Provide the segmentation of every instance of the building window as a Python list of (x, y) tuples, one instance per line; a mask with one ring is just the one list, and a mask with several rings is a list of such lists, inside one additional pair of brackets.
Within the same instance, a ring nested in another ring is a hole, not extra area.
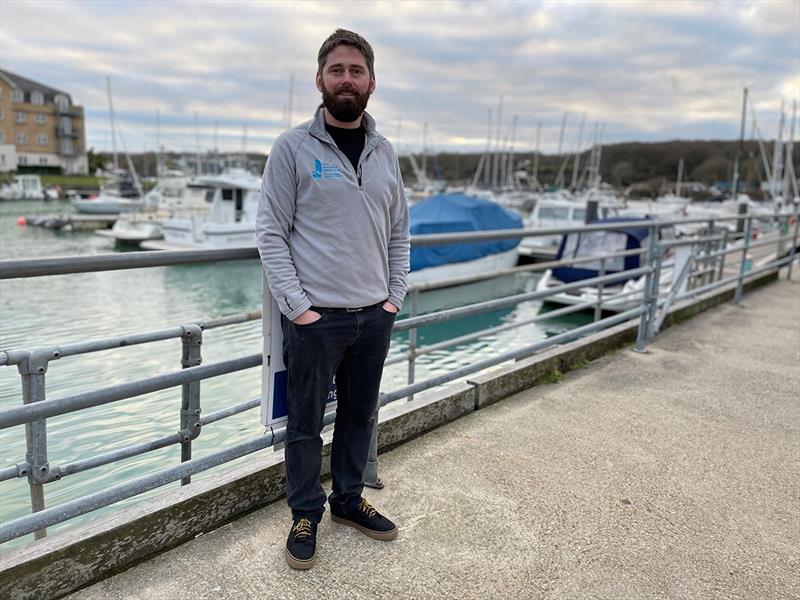
[(36, 117), (36, 123), (41, 125), (47, 123), (47, 116), (43, 114), (37, 112)]
[(15, 102), (24, 102), (24, 93), (23, 91), (19, 89), (15, 89), (12, 93), (12, 101)]
[(26, 121), (26, 113), (25, 113), (21, 111), (16, 111), (15, 114), (15, 122), (18, 123), (25, 123)]
[(21, 156), (18, 156), (18, 164), (21, 166), (27, 166), (28, 162), (28, 157), (23, 155), (19, 155)]
[(42, 145), (47, 145), (48, 141), (48, 136), (45, 134), (38, 134), (37, 137), (37, 144)]
[(72, 140), (68, 138), (61, 140), (61, 154), (70, 155), (73, 153), (73, 147)]
[(39, 91), (34, 91), (31, 95), (31, 103), (34, 104), (39, 105), (43, 105), (44, 103), (44, 95)]
[(62, 135), (68, 134), (72, 134), (72, 120), (67, 116), (62, 116), (59, 121), (60, 123), (60, 128)]
[(23, 144), (23, 145), (28, 143), (28, 138), (26, 133), (24, 132), (21, 132), (17, 133), (16, 138), (17, 144)]
[(54, 101), (57, 106), (60, 110), (67, 110), (69, 107), (69, 99), (65, 96), (60, 94), (55, 96)]
[(4, 117), (4, 112), (0, 107), (0, 121), (2, 121)]
[(5, 142), (5, 132), (2, 130), (0, 130), (0, 144), (6, 143)]
[(44, 157), (39, 157), (39, 165), (45, 165), (45, 167), (48, 163), (47, 157), (46, 157), (42, 156)]

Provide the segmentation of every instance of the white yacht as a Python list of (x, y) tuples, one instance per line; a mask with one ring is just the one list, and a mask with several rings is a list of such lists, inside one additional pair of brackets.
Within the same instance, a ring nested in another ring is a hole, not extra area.
[(194, 249), (198, 248), (217, 249), (255, 246), (255, 226), (261, 178), (239, 168), (217, 176), (200, 176), (195, 181), (196, 185), (208, 188), (211, 208), (203, 214), (193, 214), (166, 219), (163, 223), (163, 240), (148, 240), (141, 243), (142, 249), (161, 250)]
[(163, 222), (169, 219), (184, 217), (189, 218), (206, 214), (211, 207), (215, 190), (199, 181), (187, 178), (181, 172), (168, 172), (144, 197), (143, 205), (129, 212), (122, 213), (111, 229), (96, 230), (95, 233), (101, 236), (111, 238), (122, 243), (138, 244), (147, 240), (157, 240), (163, 238)]

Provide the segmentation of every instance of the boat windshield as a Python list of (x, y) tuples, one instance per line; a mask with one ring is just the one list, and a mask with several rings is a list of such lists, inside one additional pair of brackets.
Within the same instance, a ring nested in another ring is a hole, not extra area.
[[(625, 251), (628, 237), (625, 233), (610, 231), (595, 231), (579, 234), (568, 234), (562, 255), (562, 259), (592, 257), (619, 253)], [(605, 271), (625, 271), (625, 256), (612, 257), (605, 260)], [(576, 267), (586, 269), (600, 270), (600, 260), (579, 263)]]
[(541, 219), (568, 220), (569, 209), (567, 207), (549, 206), (542, 206), (539, 211), (538, 218)]

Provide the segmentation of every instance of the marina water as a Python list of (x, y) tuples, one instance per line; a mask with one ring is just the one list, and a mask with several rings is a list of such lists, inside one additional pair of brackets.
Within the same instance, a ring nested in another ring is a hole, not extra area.
[[(257, 260), (64, 275), (0, 281), (0, 350), (26, 349), (157, 330), (253, 310), (261, 307), (261, 268)], [(179, 387), (47, 419), (50, 464), (62, 464), (177, 432), (182, 391)], [(48, 400), (180, 370), (181, 339), (163, 341), (59, 359), (51, 362), (45, 379)], [(88, 232), (61, 232), (17, 225), (17, 217), (66, 211), (64, 205), (13, 201), (0, 203), (0, 260), (110, 253), (116, 251), (111, 241)], [(590, 315), (572, 315), (555, 320), (532, 324), (419, 357), (416, 364), (417, 381), (535, 342), (590, 321)], [(50, 507), (180, 462), (180, 447), (176, 445), (68, 477), (45, 486), (46, 505)], [(537, 275), (525, 273), (470, 285), (427, 292), (419, 296), (421, 313), (533, 290)], [(506, 323), (529, 319), (541, 310), (540, 302), (527, 303), (420, 329), (417, 344), (422, 346)], [(202, 349), (203, 365), (261, 352), (261, 324), (259, 320), (205, 331)], [(204, 415), (260, 395), (260, 368), (256, 368), (205, 380), (201, 384), (201, 404)], [(207, 426), (193, 444), (194, 458), (264, 433), (257, 408)], [(30, 513), (30, 500), (26, 478), (0, 482), (0, 518), (5, 522)], [(0, 468), (26, 460), (24, 426), (0, 431)], [(15, 367), (0, 367), (0, 410), (22, 404), (20, 377)], [(381, 391), (395, 390), (406, 383), (406, 362), (386, 367)], [(390, 356), (406, 351), (408, 336), (406, 332), (393, 335)], [(164, 487), (105, 509), (116, 510), (163, 491)], [(49, 532), (97, 517), (99, 511), (51, 528)], [(227, 464), (192, 478), (209, 478), (232, 465)], [(3, 551), (24, 543), (24, 539), (3, 544)], [(404, 317), (410, 307), (408, 301), (400, 318)], [(251, 459), (243, 456), (236, 464)]]

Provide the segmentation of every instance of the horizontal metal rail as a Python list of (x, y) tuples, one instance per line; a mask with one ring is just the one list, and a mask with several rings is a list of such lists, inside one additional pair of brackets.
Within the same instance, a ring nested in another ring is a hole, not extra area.
[(208, 365), (187, 368), (180, 371), (109, 387), (102, 390), (80, 394), (55, 400), (47, 400), (4, 410), (0, 414), (0, 429), (6, 428), (87, 408), (98, 406), (148, 393), (251, 368), (262, 364), (262, 353), (252, 355)]
[(182, 433), (178, 432), (173, 434), (153, 440), (137, 444), (84, 459), (58, 466), (58, 471), (62, 477), (77, 473), (125, 459), (176, 444), (180, 443), (183, 438)]
[[(58, 257), (0, 261), (0, 280), (6, 279), (60, 275), (66, 274), (207, 263), (260, 258), (257, 250), (254, 246), (219, 250), (208, 250), (146, 251), (86, 256)], [(543, 229), (518, 229), (440, 234), (412, 235), (411, 244), (419, 247), (465, 242), (550, 236), (562, 234), (598, 231), (613, 231), (621, 228), (662, 228), (679, 225), (747, 219), (749, 214), (719, 217), (682, 219), (666, 221), (646, 219), (621, 223), (610, 223)], [(779, 216), (790, 216), (797, 213), (787, 213)]]
[(560, 292), (576, 289), (590, 285), (613, 282), (625, 277), (632, 278), (653, 272), (649, 266), (638, 268), (584, 280), (551, 288), (546, 290), (530, 292), (499, 299), (482, 302), (463, 307), (452, 308), (402, 320), (395, 323), (394, 332), (402, 331), (421, 326), (498, 309), (528, 301), (542, 299)]
[(624, 322), (642, 314), (648, 308), (640, 306), (636, 308), (566, 332), (553, 336), (542, 341), (524, 348), (512, 351), (457, 369), (451, 370), (446, 374), (404, 387), (389, 393), (383, 394), (380, 402), (381, 406), (398, 399), (418, 393), (442, 385), (504, 362), (525, 358), (545, 348)]
[(200, 419), (201, 427), (220, 420), (246, 411), (260, 406), (262, 401), (260, 397), (259, 397), (252, 400), (240, 403), (212, 413)]
[(421, 292), (467, 284), (519, 273), (544, 271), (548, 269), (622, 257), (642, 255), (648, 251), (644, 249), (633, 249), (620, 252), (593, 256), (540, 262), (502, 269), (489, 273), (463, 276), (426, 283), (412, 284), (408, 286), (408, 292), (417, 291)]

